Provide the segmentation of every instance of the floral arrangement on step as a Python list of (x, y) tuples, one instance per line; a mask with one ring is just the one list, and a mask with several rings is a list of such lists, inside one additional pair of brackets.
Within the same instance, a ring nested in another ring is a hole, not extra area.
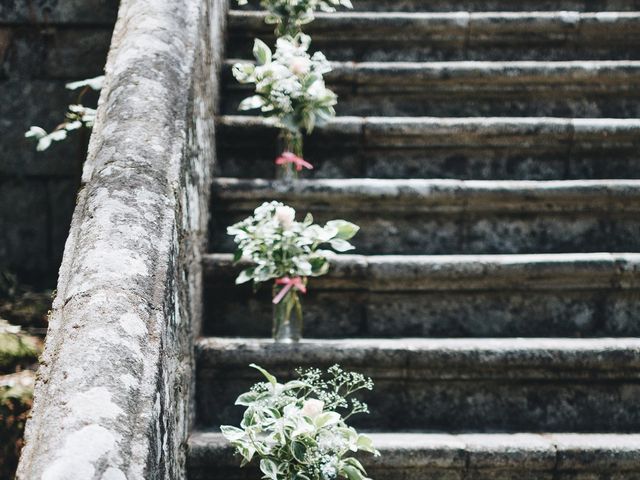
[(36, 151), (43, 151), (50, 147), (53, 142), (62, 141), (66, 139), (69, 132), (80, 129), (84, 127), (89, 129), (93, 128), (96, 114), (96, 110), (83, 105), (82, 100), (85, 94), (90, 90), (99, 91), (103, 88), (104, 76), (99, 76), (94, 78), (73, 82), (66, 84), (66, 88), (70, 90), (82, 89), (79, 94), (75, 103), (68, 106), (68, 110), (65, 116), (65, 120), (58, 125), (54, 130), (49, 133), (43, 128), (36, 126), (31, 126), (29, 130), (24, 134), (26, 138), (34, 139), (37, 142)]
[[(261, 0), (260, 5), (268, 12), (265, 20), (267, 24), (272, 24), (276, 26), (275, 32), (277, 36), (294, 35), (300, 32), (303, 25), (310, 23), (314, 20), (314, 13), (319, 10), (323, 12), (335, 12), (338, 7), (353, 8), (352, 4), (350, 0)], [(248, 4), (248, 0), (238, 0), (238, 4), (242, 6)]]
[(260, 459), (259, 464), (264, 479), (277, 480), (331, 480), (341, 478), (352, 480), (369, 480), (362, 464), (352, 455), (360, 451), (380, 455), (368, 436), (360, 434), (346, 423), (351, 416), (360, 413), (368, 413), (368, 405), (350, 396), (361, 390), (372, 390), (373, 386), (371, 379), (357, 373), (343, 371), (338, 365), (329, 368), (326, 376), (319, 369), (297, 370), (297, 379), (283, 384), (279, 383), (275, 377), (257, 365), (250, 365), (262, 373), (268, 381), (254, 385), (251, 390), (239, 396), (235, 404), (247, 407), (240, 427), (222, 426), (221, 430), (242, 458), (242, 466), (248, 465), (256, 457)]
[(235, 256), (236, 261), (244, 259), (253, 265), (239, 273), (235, 284), (242, 284), (252, 281), (255, 286), (274, 280), (273, 291), (274, 314), (273, 319), (273, 336), (276, 341), (285, 342), (294, 342), (299, 340), (302, 334), (303, 318), (302, 305), (299, 294), (307, 292), (308, 277), (316, 277), (326, 274), (329, 269), (328, 257), (334, 252), (319, 247), (326, 245), (338, 252), (345, 252), (355, 249), (349, 242), (359, 230), (358, 226), (344, 220), (329, 221), (323, 226), (313, 223), (313, 218), (309, 213), (301, 223), (295, 220), (296, 213), (294, 209), (279, 202), (273, 201), (256, 208), (253, 215), (227, 229), (227, 233), (232, 236), (238, 247)]
[(325, 124), (335, 116), (336, 94), (326, 87), (323, 75), (332, 70), (330, 64), (320, 51), (310, 55), (308, 51), (312, 38), (304, 34), (298, 34), (294, 37), (286, 36), (277, 39), (275, 53), (261, 40), (256, 39), (253, 50), (257, 63), (238, 63), (233, 66), (233, 75), (241, 84), (255, 84), (255, 94), (243, 100), (238, 107), (242, 111), (259, 109), (264, 116), (276, 118), (281, 129), (280, 137), (284, 153), (276, 160), (276, 164), (282, 166), (284, 179), (296, 176), (303, 168), (312, 169), (312, 165), (303, 159), (303, 133), (310, 134), (316, 126)]

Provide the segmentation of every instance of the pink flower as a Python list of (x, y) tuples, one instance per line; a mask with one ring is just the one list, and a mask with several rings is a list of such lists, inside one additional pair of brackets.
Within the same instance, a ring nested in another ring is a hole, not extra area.
[(278, 165), (284, 165), (290, 163), (294, 165), (297, 171), (301, 171), (304, 167), (305, 168), (312, 170), (314, 166), (302, 158), (290, 152), (284, 151), (281, 156), (276, 159), (275, 163)]

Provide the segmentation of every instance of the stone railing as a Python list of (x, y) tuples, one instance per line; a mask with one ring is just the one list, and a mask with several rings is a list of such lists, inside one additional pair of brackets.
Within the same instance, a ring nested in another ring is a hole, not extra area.
[(214, 159), (214, 116), (227, 0), (122, 0), (106, 69), (107, 77), (100, 104), (61, 270), (30, 421), (17, 477), (22, 480), (123, 479), (183, 479), (185, 451), (193, 393), (193, 335), (199, 331), (201, 298), (201, 254), (205, 246), (210, 178)]

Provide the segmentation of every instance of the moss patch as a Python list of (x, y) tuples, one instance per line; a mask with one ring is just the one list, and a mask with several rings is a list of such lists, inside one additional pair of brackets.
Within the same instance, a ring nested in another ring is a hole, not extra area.
[(24, 368), (35, 363), (37, 359), (40, 349), (40, 343), (38, 339), (21, 333), (19, 328), (11, 326), (5, 321), (0, 320), (0, 374), (5, 373), (13, 373), (18, 369)]
[(33, 389), (36, 374), (32, 371), (25, 371), (0, 377), (0, 437), (2, 441), (0, 445), (0, 479), (8, 479), (13, 478), (23, 444), (22, 438), (25, 424), (32, 405)]

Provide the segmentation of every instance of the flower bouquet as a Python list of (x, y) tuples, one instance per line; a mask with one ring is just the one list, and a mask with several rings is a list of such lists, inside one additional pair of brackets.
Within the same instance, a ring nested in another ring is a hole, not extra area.
[(345, 252), (355, 248), (348, 242), (359, 230), (358, 226), (343, 220), (328, 221), (324, 227), (313, 223), (313, 218), (309, 213), (301, 223), (295, 220), (296, 210), (279, 202), (274, 201), (257, 207), (252, 216), (228, 228), (227, 233), (233, 236), (238, 248), (235, 255), (236, 262), (243, 258), (254, 264), (241, 272), (236, 280), (237, 285), (252, 281), (257, 285), (274, 279), (273, 292), (274, 315), (273, 320), (273, 336), (276, 341), (285, 342), (298, 341), (302, 334), (303, 313), (299, 293), (306, 293), (307, 278), (320, 276), (326, 274), (329, 268), (328, 257), (333, 252), (318, 248), (326, 243), (336, 252)]
[[(335, 12), (337, 7), (353, 8), (352, 4), (350, 0), (261, 0), (260, 4), (267, 12), (266, 23), (276, 25), (276, 30), (275, 32), (277, 36), (294, 35), (300, 32), (303, 25), (310, 23), (314, 20), (314, 12), (318, 10), (325, 12)], [(247, 5), (248, 0), (237, 0), (240, 6)]]
[[(221, 431), (242, 457), (243, 467), (256, 457), (260, 458), (260, 468), (264, 479), (277, 480), (331, 480), (341, 478), (352, 480), (369, 480), (361, 463), (351, 455), (359, 451), (369, 452), (377, 456), (379, 452), (374, 447), (371, 439), (345, 424), (353, 414), (369, 412), (366, 404), (350, 397), (354, 393), (362, 389), (373, 390), (372, 380), (358, 373), (344, 372), (337, 364), (328, 370), (328, 380), (319, 369), (297, 370), (298, 378), (285, 384), (278, 383), (275, 377), (257, 365), (251, 365), (262, 373), (269, 381), (257, 384), (249, 391), (239, 396), (235, 405), (247, 406), (240, 428), (232, 426), (222, 426)], [(337, 410), (345, 411), (344, 415)]]
[(291, 178), (304, 168), (314, 168), (303, 159), (303, 131), (310, 134), (316, 125), (322, 125), (334, 117), (337, 100), (335, 93), (326, 88), (323, 75), (331, 70), (331, 66), (321, 51), (309, 56), (308, 50), (311, 40), (309, 36), (300, 33), (294, 37), (287, 36), (278, 39), (275, 54), (262, 40), (256, 39), (253, 52), (258, 64), (248, 63), (238, 63), (233, 66), (233, 75), (241, 84), (255, 84), (255, 95), (244, 99), (238, 107), (242, 111), (260, 109), (264, 116), (277, 118), (281, 130), (282, 154), (275, 162), (282, 166), (283, 178)]

